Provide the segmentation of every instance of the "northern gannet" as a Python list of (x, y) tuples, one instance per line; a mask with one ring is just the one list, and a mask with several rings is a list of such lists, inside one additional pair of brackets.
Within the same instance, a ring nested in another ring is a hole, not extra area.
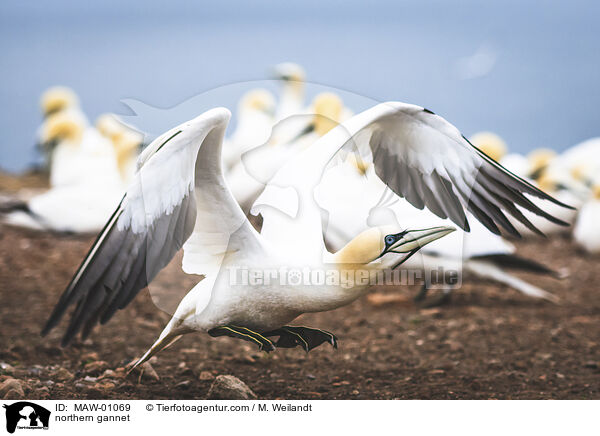
[(125, 191), (125, 186), (120, 176), (115, 153), (112, 143), (94, 128), (87, 125), (87, 118), (78, 110), (70, 109), (51, 114), (45, 122), (42, 137), (45, 142), (58, 144), (53, 147), (50, 171), (50, 189), (25, 201), (14, 202), (11, 207), (3, 211), (2, 222), (9, 225), (62, 232), (83, 233), (99, 232)]
[[(117, 310), (126, 306), (172, 258), (180, 248), (184, 247), (183, 270), (188, 273), (205, 274), (205, 278), (184, 297), (172, 318), (151, 348), (136, 362), (137, 366), (186, 333), (201, 331), (214, 336), (228, 335), (253, 342), (266, 351), (279, 347), (302, 346), (306, 351), (325, 342), (336, 345), (335, 335), (319, 329), (287, 326), (301, 313), (332, 310), (350, 303), (367, 292), (369, 285), (363, 274), (396, 266), (427, 244), (453, 231), (447, 226), (416, 230), (374, 227), (358, 235), (339, 251), (330, 254), (325, 248), (321, 225), (321, 212), (314, 200), (313, 191), (326, 167), (342, 149), (366, 148), (372, 155), (376, 174), (396, 193), (418, 207), (427, 207), (465, 230), (469, 229), (465, 208), (494, 232), (500, 227), (511, 227), (502, 210), (524, 219), (515, 207), (515, 203), (545, 214), (524, 198), (524, 193), (556, 202), (551, 197), (511, 174), (475, 148), (446, 120), (419, 106), (396, 102), (377, 105), (336, 126), (313, 145), (289, 160), (272, 179), (254, 205), (263, 216), (261, 233), (255, 231), (226, 186), (221, 163), (221, 147), (230, 112), (223, 108), (213, 109), (164, 133), (149, 145), (141, 154), (135, 179), (55, 307), (42, 332), (46, 334), (57, 325), (70, 305), (77, 303), (62, 342), (67, 345), (80, 330), (85, 338), (97, 322), (106, 323)], [(354, 273), (346, 286), (333, 282), (314, 284), (303, 282), (234, 282), (231, 275), (237, 268), (247, 268), (273, 272), (283, 268), (308, 268), (309, 272), (348, 270)], [(280, 337), (274, 344), (270, 339), (271, 335)]]
[(40, 98), (40, 107), (44, 121), (38, 130), (37, 135), (37, 147), (43, 156), (44, 161), (42, 165), (48, 170), (51, 166), (53, 149), (54, 143), (46, 142), (43, 137), (44, 131), (47, 127), (47, 121), (52, 115), (69, 110), (75, 112), (80, 112), (79, 99), (73, 90), (67, 87), (61, 86), (57, 86), (47, 89)]

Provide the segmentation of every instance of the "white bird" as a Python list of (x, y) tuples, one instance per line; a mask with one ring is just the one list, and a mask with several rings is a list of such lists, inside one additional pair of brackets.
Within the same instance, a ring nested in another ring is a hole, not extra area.
[[(326, 213), (324, 225), (324, 236), (330, 247), (336, 250), (342, 247), (356, 234), (372, 226), (392, 225), (405, 228), (440, 226), (452, 224), (446, 219), (441, 219), (426, 209), (418, 210), (395, 194), (377, 177), (371, 164), (350, 153), (347, 160), (339, 163), (326, 171), (321, 182), (315, 191), (315, 197), (319, 205)], [(434, 241), (404, 263), (400, 268), (413, 272), (422, 271), (423, 289), (415, 300), (422, 300), (429, 286), (443, 287), (446, 296), (459, 283), (458, 279), (485, 279), (509, 286), (528, 296), (556, 301), (556, 297), (550, 293), (522, 280), (506, 271), (510, 268), (548, 275), (556, 277), (556, 273), (534, 261), (516, 255), (514, 246), (490, 231), (468, 214), (471, 232), (465, 232), (460, 229), (444, 238)], [(435, 283), (436, 279), (441, 279), (439, 283)]]
[(79, 99), (75, 92), (70, 88), (62, 86), (56, 86), (48, 89), (44, 92), (40, 98), (40, 106), (44, 120), (37, 133), (37, 147), (42, 154), (44, 159), (42, 166), (49, 170), (51, 163), (53, 147), (56, 144), (45, 142), (43, 138), (44, 131), (47, 126), (47, 119), (53, 115), (68, 110), (75, 112), (80, 112)]
[(316, 95), (311, 104), (311, 108), (303, 115), (289, 117), (275, 125), (261, 144), (252, 148), (247, 148), (244, 153), (238, 156), (238, 161), (226, 174), (226, 180), (235, 198), (244, 210), (248, 210), (254, 201), (277, 171), (290, 159), (313, 144), (315, 141), (341, 122), (351, 117), (350, 111), (344, 107), (342, 100), (335, 94), (328, 92)]
[(592, 188), (592, 194), (590, 199), (581, 207), (574, 227), (573, 236), (577, 244), (582, 247), (588, 252), (594, 254), (600, 253), (600, 183), (596, 183)]
[[(254, 205), (264, 218), (260, 235), (255, 231), (230, 193), (222, 174), (221, 147), (230, 112), (222, 108), (214, 109), (163, 134), (149, 145), (140, 156), (139, 170), (135, 180), (63, 294), (43, 330), (44, 335), (56, 325), (71, 304), (78, 303), (63, 339), (66, 345), (80, 330), (85, 338), (96, 323), (108, 321), (115, 311), (126, 306), (172, 258), (180, 248), (184, 247), (183, 270), (188, 273), (205, 274), (205, 278), (186, 295), (156, 342), (136, 364), (141, 363), (186, 333), (200, 330), (214, 336), (228, 335), (255, 342), (265, 351), (280, 347), (302, 346), (307, 350), (326, 342), (336, 345), (335, 335), (321, 330), (286, 325), (302, 313), (326, 311), (348, 304), (367, 292), (369, 284), (364, 275), (391, 267), (387, 253), (394, 253), (393, 262), (408, 258), (423, 246), (451, 232), (453, 228), (447, 226), (407, 231), (396, 228), (372, 228), (358, 235), (341, 250), (331, 254), (326, 250), (322, 235), (320, 210), (314, 200), (313, 191), (324, 170), (341, 149), (365, 148), (371, 151), (376, 173), (393, 191), (419, 207), (426, 207), (468, 230), (465, 207), (489, 228), (506, 225), (507, 220), (501, 209), (513, 214), (515, 202), (529, 207), (522, 193), (554, 200), (528, 183), (509, 174), (489, 158), (471, 146), (450, 123), (419, 106), (393, 102), (377, 105), (337, 126), (281, 168)], [(345, 286), (330, 279), (313, 284), (301, 281), (254, 281), (238, 283), (231, 277), (241, 268), (270, 273), (303, 267), (310, 273), (348, 271), (354, 277)], [(275, 345), (269, 336), (279, 336)]]
[(276, 114), (276, 122), (280, 121), (294, 115), (303, 113), (304, 108), (305, 90), (305, 71), (300, 65), (290, 62), (286, 62), (274, 66), (274, 75), (277, 80), (281, 81), (282, 87)]
[(112, 143), (95, 129), (87, 125), (87, 121), (80, 111), (70, 109), (49, 115), (43, 131), (43, 140), (57, 144), (53, 148), (50, 172), (50, 189), (25, 201), (13, 202), (3, 211), (2, 222), (10, 225), (43, 230), (78, 233), (89, 233), (99, 231), (109, 217), (125, 191), (125, 186), (120, 175), (114, 149)]
[(67, 110), (52, 115), (47, 119), (42, 132), (42, 140), (46, 143), (53, 143), (50, 171), (50, 187), (61, 187), (85, 184), (89, 181), (111, 181), (119, 179), (115, 152), (111, 142), (105, 138), (94, 128), (89, 125), (84, 114), (77, 110)]

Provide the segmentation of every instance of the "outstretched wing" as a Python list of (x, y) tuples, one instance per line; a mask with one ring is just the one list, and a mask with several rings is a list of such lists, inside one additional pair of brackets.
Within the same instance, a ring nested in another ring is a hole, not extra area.
[(339, 125), (315, 144), (315, 148), (322, 147), (327, 150), (323, 155), (329, 160), (342, 148), (371, 155), (377, 176), (397, 194), (405, 198), (418, 209), (427, 208), (441, 218), (449, 218), (463, 230), (470, 230), (464, 209), (469, 211), (493, 233), (500, 234), (500, 228), (516, 237), (520, 236), (505, 214), (511, 215), (530, 229), (541, 234), (521, 213), (520, 208), (530, 211), (558, 224), (569, 225), (547, 213), (530, 201), (524, 193), (568, 207), (507, 170), (475, 147), (451, 124), (443, 118), (424, 108), (406, 103), (391, 102), (380, 104)]
[(77, 303), (62, 342), (67, 345), (81, 329), (84, 338), (97, 322), (106, 323), (117, 310), (125, 307), (169, 262), (193, 232), (199, 217), (203, 226), (211, 226), (211, 231), (232, 232), (243, 225), (243, 214), (224, 185), (220, 162), (222, 140), (230, 115), (228, 109), (218, 108), (207, 112), (163, 134), (149, 145), (140, 156), (136, 177), (114, 213), (102, 231), (61, 297), (42, 332), (43, 336), (56, 326), (70, 305)]

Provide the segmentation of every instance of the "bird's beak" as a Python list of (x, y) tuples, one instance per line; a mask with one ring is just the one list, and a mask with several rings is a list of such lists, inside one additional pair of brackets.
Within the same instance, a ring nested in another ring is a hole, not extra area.
[(418, 250), (428, 244), (456, 230), (454, 227), (446, 226), (440, 226), (419, 230), (407, 230), (404, 234), (397, 242), (388, 248), (386, 252), (401, 253), (409, 253)]

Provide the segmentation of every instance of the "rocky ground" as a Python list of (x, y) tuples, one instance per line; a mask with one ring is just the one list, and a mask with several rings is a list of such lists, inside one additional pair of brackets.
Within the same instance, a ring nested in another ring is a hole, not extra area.
[[(296, 322), (336, 332), (339, 338), (339, 350), (324, 345), (306, 355), (301, 349), (280, 349), (268, 355), (260, 353), (248, 343), (228, 338), (212, 338), (205, 334), (189, 335), (161, 353), (141, 372), (126, 376), (125, 366), (149, 347), (169, 318), (159, 307), (169, 311), (198, 278), (182, 275), (176, 258), (158, 278), (150, 292), (144, 290), (129, 307), (117, 314), (108, 324), (96, 329), (89, 339), (64, 349), (59, 346), (64, 323), (44, 339), (38, 334), (43, 323), (92, 242), (92, 237), (57, 236), (1, 227), (0, 240), (0, 398), (61, 399), (85, 398), (150, 399), (186, 399), (219, 398), (225, 396), (271, 399), (391, 399), (600, 398), (600, 258), (583, 256), (566, 238), (519, 243), (519, 252), (557, 268), (568, 268), (571, 276), (562, 280), (525, 274), (520, 276), (558, 295), (560, 304), (531, 300), (511, 290), (487, 283), (464, 283), (446, 307), (419, 309), (410, 302), (417, 288), (378, 288), (369, 296), (334, 312), (304, 316)], [(221, 393), (230, 385), (238, 386), (234, 394)]]

